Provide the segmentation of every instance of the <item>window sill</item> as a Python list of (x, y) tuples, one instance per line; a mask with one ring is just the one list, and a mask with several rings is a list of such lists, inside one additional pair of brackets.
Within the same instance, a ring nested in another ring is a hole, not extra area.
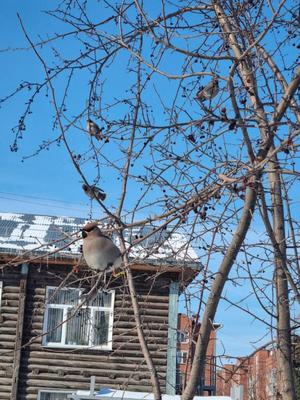
[(101, 346), (97, 346), (73, 345), (67, 345), (56, 343), (49, 343), (47, 344), (42, 344), (43, 349), (44, 348), (48, 348), (67, 349), (78, 349), (91, 351), (95, 350), (100, 351), (98, 350), (105, 351), (112, 351), (112, 345)]

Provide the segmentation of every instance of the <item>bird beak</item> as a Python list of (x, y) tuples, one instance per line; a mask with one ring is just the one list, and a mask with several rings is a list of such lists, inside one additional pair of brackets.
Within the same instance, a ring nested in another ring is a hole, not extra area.
[(86, 231), (84, 230), (82, 230), (81, 233), (82, 233), (82, 237), (85, 238), (88, 236)]

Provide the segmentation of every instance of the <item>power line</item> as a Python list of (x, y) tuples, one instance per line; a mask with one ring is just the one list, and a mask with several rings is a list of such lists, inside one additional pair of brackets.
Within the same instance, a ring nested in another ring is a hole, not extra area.
[[(71, 210), (83, 212), (84, 210), (83, 208), (79, 208), (70, 206), (65, 206), (57, 204), (51, 204), (47, 203), (47, 204), (32, 200), (32, 201), (24, 199), (23, 200), (21, 195), (20, 198), (21, 199), (15, 199), (10, 197), (0, 196), (0, 199), (29, 204), (37, 205), (42, 206), (46, 206), (50, 208), (57, 208), (67, 210)], [(52, 200), (48, 199), (51, 201), (59, 203), (59, 201), (57, 200)], [(66, 203), (71, 204), (66, 201), (63, 202)], [(46, 199), (43, 200), (47, 201)], [(32, 197), (33, 199), (35, 198), (33, 197)]]
[[(70, 204), (70, 202), (65, 200), (60, 200), (43, 197), (29, 195), (12, 193), (10, 192), (1, 192), (0, 190), (0, 194), (7, 195), (9, 195), (23, 198), (28, 198), (40, 200), (51, 201), (55, 202), (64, 203)], [(81, 202), (76, 204), (79, 204), (77, 205), (83, 204), (81, 205), (86, 205), (85, 203)]]

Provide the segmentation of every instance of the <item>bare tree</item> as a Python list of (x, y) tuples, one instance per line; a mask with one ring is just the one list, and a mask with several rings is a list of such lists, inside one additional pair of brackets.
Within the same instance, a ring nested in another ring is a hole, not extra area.
[[(19, 17), (21, 28), (42, 69), (43, 78), (38, 82), (23, 81), (13, 93), (3, 98), (4, 103), (20, 93), (26, 93), (28, 97), (24, 111), (14, 129), (15, 137), (10, 151), (17, 151), (34, 114), (35, 103), (49, 101), (54, 110), (53, 138), (41, 138), (41, 144), (29, 157), (62, 143), (80, 177), (86, 185), (99, 184), (105, 170), (117, 184), (120, 195), (119, 204), (109, 210), (101, 200), (97, 202), (120, 236), (126, 266), (134, 245), (126, 247), (122, 231), (135, 227), (153, 226), (153, 230), (137, 240), (136, 244), (161, 231), (180, 232), (186, 235), (188, 243), (198, 248), (203, 265), (202, 276), (193, 293), (202, 322), (189, 381), (182, 395), (184, 400), (192, 399), (203, 373), (206, 351), (212, 326), (220, 301), (232, 302), (223, 289), (229, 279), (237, 284), (251, 283), (248, 295), (255, 298), (266, 315), (265, 323), (268, 331), (276, 330), (279, 372), (283, 383), (281, 397), (285, 400), (295, 400), (291, 348), (291, 323), (290, 308), (295, 300), (299, 302), (299, 265), (297, 243), (299, 232), (299, 223), (292, 199), (296, 196), (298, 186), (299, 108), (296, 95), (300, 82), (300, 71), (294, 50), (299, 20), (296, 1), (267, 2), (262, 0), (189, 2), (163, 0), (154, 4), (136, 0), (117, 4), (107, 0), (96, 4), (66, 0), (46, 14), (63, 24), (64, 29), (37, 40), (29, 35), (24, 21)], [(156, 400), (161, 396), (156, 372), (150, 356), (139, 319), (131, 275), (127, 268), (127, 273), (141, 345), (150, 371)], [(97, 139), (89, 135), (85, 125), (88, 118), (97, 121), (100, 132)], [(253, 241), (250, 227), (260, 226), (264, 233), (260, 240)], [(75, 88), (80, 83), (85, 82), (84, 98), (78, 99)], [(148, 250), (144, 260), (163, 246), (160, 241)], [(241, 305), (241, 309), (258, 319), (251, 311)], [(52, 48), (52, 56), (43, 49)], [(95, 166), (93, 176), (89, 165)], [(74, 50), (70, 56), (68, 45)], [(120, 84), (115, 86), (116, 75)]]

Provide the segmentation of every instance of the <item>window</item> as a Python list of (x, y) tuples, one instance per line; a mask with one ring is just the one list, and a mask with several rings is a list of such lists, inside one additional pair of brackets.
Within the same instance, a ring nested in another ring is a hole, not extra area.
[(177, 351), (177, 364), (186, 364), (188, 356), (188, 352), (186, 351)]
[(252, 377), (250, 376), (248, 379), (248, 396), (249, 400), (255, 400), (255, 383)]
[(269, 399), (271, 400), (276, 399), (277, 391), (277, 372), (276, 368), (272, 368), (267, 374), (267, 381), (266, 390), (268, 398)]
[(89, 348), (93, 348), (107, 350), (111, 350), (112, 346), (113, 308), (114, 300), (114, 291), (99, 292), (89, 305), (81, 304), (83, 290), (75, 288), (65, 288), (59, 289), (55, 287), (47, 287), (46, 292), (46, 304), (43, 333), (43, 345), (48, 347)]
[(68, 399), (68, 395), (73, 393), (74, 392), (66, 391), (55, 391), (51, 390), (47, 391), (41, 390), (43, 391), (39, 391), (38, 400), (66, 400)]
[(177, 334), (177, 341), (180, 343), (188, 343), (188, 332), (184, 331), (178, 331)]
[(183, 383), (183, 377), (182, 373), (178, 370), (176, 372), (176, 394), (180, 394), (182, 393)]
[(230, 391), (230, 395), (233, 400), (243, 400), (244, 396), (244, 390), (243, 385), (239, 385), (235, 384), (231, 387)]

